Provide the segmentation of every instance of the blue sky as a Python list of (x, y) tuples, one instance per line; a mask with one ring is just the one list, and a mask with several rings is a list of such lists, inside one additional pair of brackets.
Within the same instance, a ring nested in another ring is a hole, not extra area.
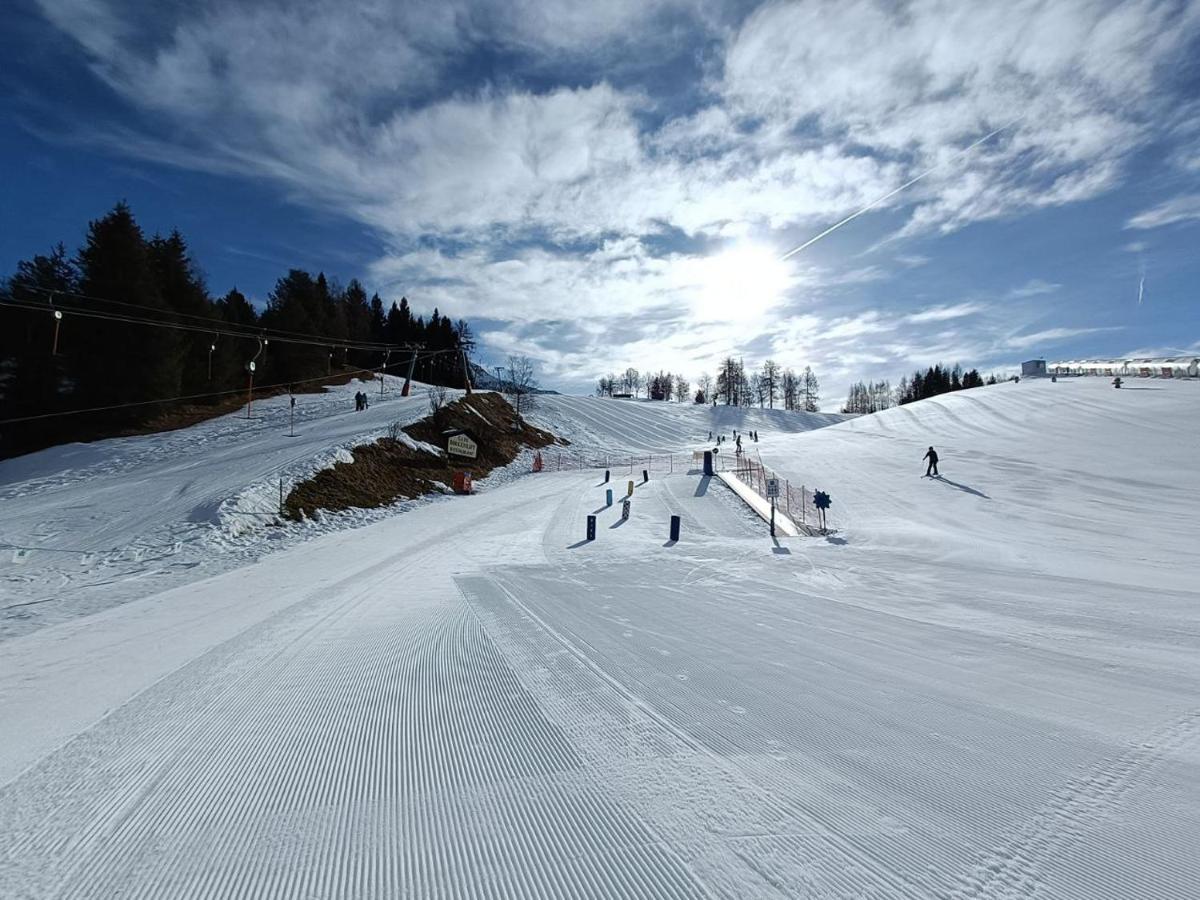
[[(235, 285), (260, 302), (289, 265), (316, 270), (474, 322), (488, 362), (516, 351), (536, 358), (544, 384), (586, 391), (598, 375), (630, 365), (699, 375), (727, 353), (817, 369), (831, 409), (852, 379), (891, 377), (940, 360), (996, 370), (1033, 355), (1054, 358), (1200, 348), (1200, 4), (1192, 2), (796, 2), (715, 4), (665, 0), (356, 3), (19, 0), (5, 7), (0, 70), (0, 272), (60, 240), (77, 246), (86, 222), (126, 198), (148, 232), (181, 228), (218, 294)], [(785, 262), (780, 255), (934, 165), (933, 174)], [(1002, 125), (1004, 131), (961, 159), (957, 152)]]

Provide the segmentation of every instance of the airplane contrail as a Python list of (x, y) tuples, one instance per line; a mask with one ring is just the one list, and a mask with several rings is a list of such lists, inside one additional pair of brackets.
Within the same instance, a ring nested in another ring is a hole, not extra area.
[(1144, 294), (1144, 283), (1145, 279), (1144, 276), (1140, 279), (1139, 285), (1138, 298), (1138, 306), (1142, 305)]
[(805, 242), (782, 255), (780, 261), (788, 259), (865, 213), (899, 193), (905, 190), (939, 169), (956, 161), (995, 136), (1020, 121), (1025, 116), (1021, 116), (980, 138), (948, 159), (924, 171), (898, 187), (879, 197), (868, 204)]

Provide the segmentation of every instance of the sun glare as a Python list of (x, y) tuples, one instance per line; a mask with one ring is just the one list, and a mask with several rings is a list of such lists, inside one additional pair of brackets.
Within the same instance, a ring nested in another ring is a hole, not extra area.
[(699, 261), (698, 284), (695, 307), (696, 314), (705, 319), (733, 320), (761, 315), (776, 305), (783, 297), (793, 280), (792, 266), (779, 259), (777, 254), (765, 246), (753, 244), (741, 244)]

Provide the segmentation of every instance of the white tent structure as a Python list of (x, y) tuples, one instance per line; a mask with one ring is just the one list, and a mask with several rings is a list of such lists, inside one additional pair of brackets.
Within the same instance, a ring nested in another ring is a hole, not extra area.
[(1049, 372), (1054, 375), (1144, 377), (1167, 378), (1200, 378), (1200, 357), (1180, 357), (1069, 360), (1054, 362), (1049, 365)]

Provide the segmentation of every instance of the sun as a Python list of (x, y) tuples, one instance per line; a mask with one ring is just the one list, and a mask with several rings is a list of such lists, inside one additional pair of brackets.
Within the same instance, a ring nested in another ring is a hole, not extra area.
[(792, 267), (769, 248), (760, 244), (742, 243), (726, 249), (715, 255), (698, 260), (696, 276), (695, 313), (704, 319), (733, 320), (762, 315), (780, 302), (795, 280)]

